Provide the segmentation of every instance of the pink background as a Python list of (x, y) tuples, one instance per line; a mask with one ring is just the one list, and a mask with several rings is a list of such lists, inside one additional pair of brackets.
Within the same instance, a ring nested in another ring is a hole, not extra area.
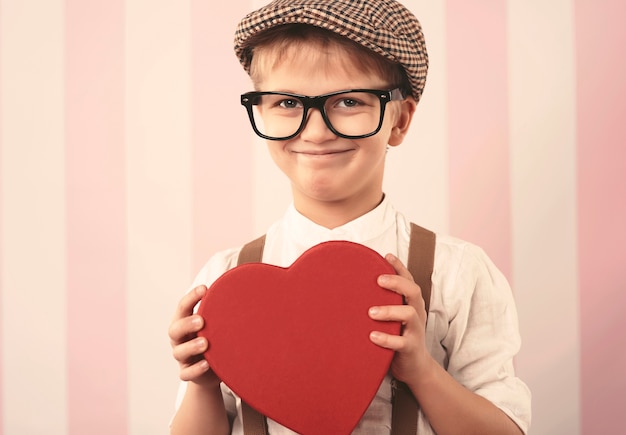
[[(166, 434), (177, 385), (177, 367), (171, 355), (166, 332), (175, 306), (199, 268), (214, 251), (242, 243), (259, 234), (282, 213), (290, 198), (287, 183), (269, 161), (262, 142), (253, 136), (237, 97), (251, 87), (232, 52), (233, 29), (243, 14), (265, 1), (83, 0), (0, 0), (0, 435), (45, 434)], [(626, 243), (626, 115), (625, 3), (618, 0), (427, 0), (404, 0), (423, 22), (432, 64), (427, 87), (408, 140), (389, 152), (386, 191), (399, 208), (419, 224), (473, 241), (484, 247), (509, 278), (517, 299), (524, 345), (515, 365), (533, 390), (533, 435), (620, 433), (626, 384), (624, 344), (626, 275), (622, 265)]]

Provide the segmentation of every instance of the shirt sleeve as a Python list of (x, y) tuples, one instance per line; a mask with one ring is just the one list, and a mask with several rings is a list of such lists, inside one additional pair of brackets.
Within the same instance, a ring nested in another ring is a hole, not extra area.
[(529, 389), (515, 374), (513, 359), (520, 349), (521, 344), (516, 307), (510, 287), (506, 279), (484, 252), (480, 248), (465, 242), (455, 242), (439, 244), (433, 276), (434, 289), (433, 294), (439, 300), (435, 304), (434, 310), (436, 344), (435, 355), (439, 352), (440, 362), (457, 381), (470, 390), (490, 401), (504, 412), (526, 433), (530, 424), (531, 414)]

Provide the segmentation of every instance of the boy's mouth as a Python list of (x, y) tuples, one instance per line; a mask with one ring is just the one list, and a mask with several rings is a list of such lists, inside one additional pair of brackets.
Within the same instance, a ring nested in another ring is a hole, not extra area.
[(315, 157), (319, 157), (335, 155), (344, 154), (355, 150), (351, 148), (350, 149), (328, 150), (309, 150), (291, 151), (295, 154), (299, 154), (311, 156)]

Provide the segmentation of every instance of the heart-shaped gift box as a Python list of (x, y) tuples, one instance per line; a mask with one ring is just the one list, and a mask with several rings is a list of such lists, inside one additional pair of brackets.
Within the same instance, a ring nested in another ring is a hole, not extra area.
[(214, 282), (201, 302), (198, 313), (205, 319), (205, 327), (197, 334), (208, 339), (209, 347), (204, 356), (220, 379), (253, 408), (299, 434), (350, 434), (370, 404), (390, 366), (394, 352), (374, 345), (369, 339), (370, 332), (375, 330), (399, 335), (401, 326), (398, 322), (377, 322), (368, 317), (368, 309), (373, 306), (402, 304), (401, 295), (380, 287), (376, 282), (379, 275), (396, 273), (391, 265), (376, 252), (362, 245), (345, 241), (329, 241), (315, 246), (304, 253), (288, 268), (258, 263), (248, 263), (229, 270)]

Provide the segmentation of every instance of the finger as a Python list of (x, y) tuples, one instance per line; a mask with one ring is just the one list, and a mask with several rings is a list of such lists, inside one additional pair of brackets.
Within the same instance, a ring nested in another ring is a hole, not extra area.
[(399, 275), (412, 281), (414, 281), (413, 276), (405, 266), (399, 259), (399, 258), (392, 254), (386, 254), (385, 258), (392, 266), (398, 275)]
[(405, 325), (414, 320), (417, 316), (416, 310), (412, 307), (408, 305), (396, 305), (392, 306), (374, 306), (369, 309), (368, 313), (371, 319), (386, 322), (394, 321), (399, 322)]
[(374, 331), (370, 333), (370, 340), (375, 344), (381, 347), (399, 352), (401, 352), (405, 348), (406, 344), (406, 339), (401, 336), (389, 334), (378, 331)]
[(194, 337), (196, 333), (202, 329), (204, 325), (204, 319), (199, 315), (193, 315), (173, 321), (171, 324), (168, 332), (172, 345), (176, 345), (187, 341)]
[(189, 365), (181, 367), (179, 376), (181, 380), (186, 381), (190, 381), (194, 380), (198, 378), (207, 372), (210, 368), (208, 363), (205, 359), (201, 359), (201, 360)]
[(190, 316), (193, 312), (193, 309), (206, 293), (207, 289), (205, 285), (201, 285), (195, 288), (183, 296), (178, 305), (174, 316), (174, 320), (179, 319)]
[(179, 363), (184, 364), (188, 364), (193, 361), (194, 363), (198, 358), (198, 356), (202, 355), (208, 348), (208, 343), (206, 339), (202, 337), (197, 337), (192, 340), (182, 343), (172, 348), (172, 353), (174, 357)]
[(409, 276), (409, 278), (399, 275), (392, 275), (384, 274), (379, 276), (377, 281), (380, 286), (388, 290), (393, 291), (403, 296), (406, 303), (410, 304), (414, 301), (421, 299), (421, 289)]

